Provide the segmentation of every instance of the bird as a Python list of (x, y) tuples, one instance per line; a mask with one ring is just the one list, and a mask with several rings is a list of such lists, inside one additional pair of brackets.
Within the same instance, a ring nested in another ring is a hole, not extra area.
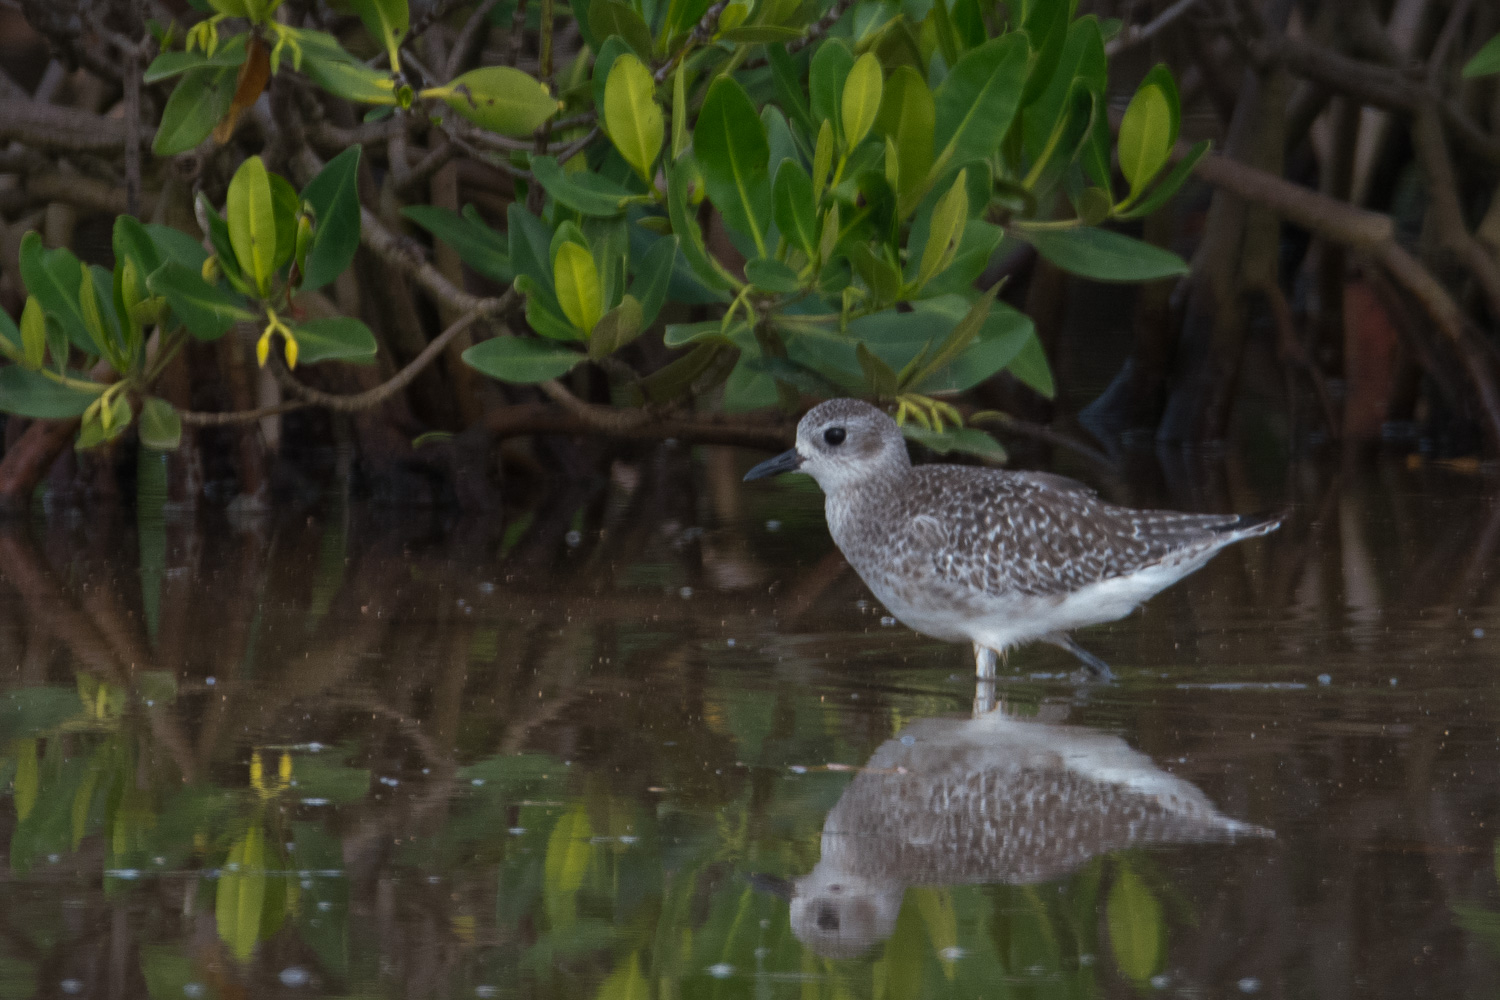
[(1224, 816), (1197, 786), (1164, 770), (1119, 737), (1082, 727), (1021, 718), (996, 710), (974, 719), (932, 718), (916, 721), (877, 749), (825, 818), (817, 864), (805, 876), (789, 881), (761, 877), (757, 886), (788, 898), (793, 934), (818, 954), (832, 958), (852, 958), (892, 934), (906, 888), (988, 884), (1028, 885), (1059, 879), (1096, 857), (1135, 845), (1222, 842), (1275, 836), (1270, 829)]
[(912, 465), (900, 427), (883, 411), (862, 400), (839, 398), (817, 404), (798, 423), (795, 447), (748, 470), (745, 482), (794, 471), (811, 475), (825, 494), (826, 524), (838, 549), (889, 613), (915, 631), (944, 641), (972, 643), (980, 681), (994, 678), (998, 659), (1017, 646), (1040, 640), (1068, 650), (1101, 680), (1114, 677), (1107, 663), (1078, 644), (1069, 633), (1081, 627), (1122, 619), (1150, 597), (1198, 569), (1226, 545), (1274, 531), (1283, 520), (1277, 515), (1232, 515), (1134, 509), (1108, 504), (1081, 483), (1048, 473), (941, 464)]

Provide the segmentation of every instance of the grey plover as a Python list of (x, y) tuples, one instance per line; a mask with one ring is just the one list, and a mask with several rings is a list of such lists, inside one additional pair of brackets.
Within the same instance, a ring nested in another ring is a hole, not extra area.
[(790, 882), (760, 878), (759, 886), (789, 898), (793, 933), (821, 956), (851, 958), (892, 934), (906, 888), (988, 884), (1030, 885), (1062, 878), (1098, 856), (1135, 845), (1205, 843), (1274, 836), (1271, 830), (1224, 816), (1198, 787), (1164, 770), (1119, 737), (1085, 728), (1016, 718), (996, 710), (974, 720), (923, 719), (880, 746), (828, 814), (822, 829), (820, 859), (809, 873)]
[(746, 481), (795, 470), (812, 475), (824, 492), (826, 521), (834, 541), (868, 587), (897, 619), (919, 632), (942, 640), (973, 643), (979, 678), (993, 678), (999, 653), (1038, 639), (1066, 648), (1100, 676), (1111, 677), (1108, 666), (1072, 640), (1071, 630), (1124, 617), (1145, 600), (1202, 566), (1224, 546), (1277, 529), (1281, 518), (1134, 510), (1106, 503), (1081, 484), (1046, 473), (1006, 471), (944, 464), (912, 466), (901, 430), (891, 418), (872, 405), (853, 399), (832, 399), (811, 409), (798, 424), (796, 447), (749, 470)]

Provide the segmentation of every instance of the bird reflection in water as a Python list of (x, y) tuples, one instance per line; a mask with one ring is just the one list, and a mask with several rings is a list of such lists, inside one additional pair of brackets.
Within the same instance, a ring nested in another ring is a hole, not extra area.
[(1023, 719), (996, 710), (970, 720), (928, 719), (913, 723), (898, 736), (882, 744), (826, 817), (821, 839), (821, 858), (810, 873), (781, 888), (790, 898), (791, 926), (797, 938), (819, 955), (831, 958), (855, 957), (893, 933), (906, 888), (1002, 883), (1021, 886), (1060, 878), (1099, 855), (1136, 845), (1197, 843), (1274, 835), (1270, 830), (1223, 816), (1197, 787), (1165, 771), (1117, 737), (1084, 728)]

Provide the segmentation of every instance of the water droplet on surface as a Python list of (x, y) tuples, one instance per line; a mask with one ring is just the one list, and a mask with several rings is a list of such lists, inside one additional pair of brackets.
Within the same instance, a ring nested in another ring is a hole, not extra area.
[(483, 1000), (487, 1000), (498, 995), (498, 989), (494, 986), (486, 984), (476, 986), (474, 991), (475, 995)]
[(574, 530), (566, 533), (564, 540), (568, 547), (575, 548), (581, 544), (582, 536), (579, 531)]
[(84, 987), (80, 980), (70, 978), (62, 981), (59, 985), (60, 990), (66, 994), (72, 995), (80, 993)]
[(1260, 980), (1254, 977), (1246, 977), (1239, 980), (1237, 984), (1238, 988), (1242, 993), (1251, 994), (1258, 992), (1261, 988), (1261, 984)]
[(1317, 680), (1320, 686), (1329, 686), (1332, 682), (1331, 675), (1325, 673), (1318, 675)]
[(205, 993), (205, 988), (202, 983), (194, 982), (189, 982), (183, 985), (183, 994), (190, 998), (197, 998), (202, 997)]
[(1170, 977), (1164, 974), (1153, 976), (1150, 980), (1150, 985), (1156, 989), (1165, 989), (1170, 983)]
[(896, 619), (892, 616), (882, 616), (880, 620), (880, 625), (888, 627), (896, 625)]
[(306, 984), (309, 978), (308, 971), (298, 966), (292, 966), (280, 971), (279, 978), (283, 985), (294, 988)]
[(1476, 627), (1472, 631), (1472, 638), (1479, 639), (1485, 638), (1485, 629)]
[(945, 948), (940, 951), (940, 957), (947, 961), (955, 961), (965, 956), (965, 950), (956, 946), (951, 946)]
[(686, 586), (679, 589), (679, 596), (685, 599), (693, 597), (693, 588)]
[(779, 530), (783, 522), (773, 519), (767, 521), (765, 525), (767, 532), (775, 532)]
[(714, 978), (721, 979), (729, 978), (735, 971), (733, 966), (727, 963), (716, 963), (707, 969), (708, 974)]

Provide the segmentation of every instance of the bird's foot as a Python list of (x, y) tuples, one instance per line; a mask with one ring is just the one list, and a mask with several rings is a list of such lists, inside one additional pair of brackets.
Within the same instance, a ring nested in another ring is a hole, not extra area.
[(1106, 681), (1113, 681), (1116, 677), (1106, 662), (1082, 647), (1069, 634), (1059, 632), (1043, 636), (1042, 640), (1065, 650), (1075, 656), (1095, 679)]

